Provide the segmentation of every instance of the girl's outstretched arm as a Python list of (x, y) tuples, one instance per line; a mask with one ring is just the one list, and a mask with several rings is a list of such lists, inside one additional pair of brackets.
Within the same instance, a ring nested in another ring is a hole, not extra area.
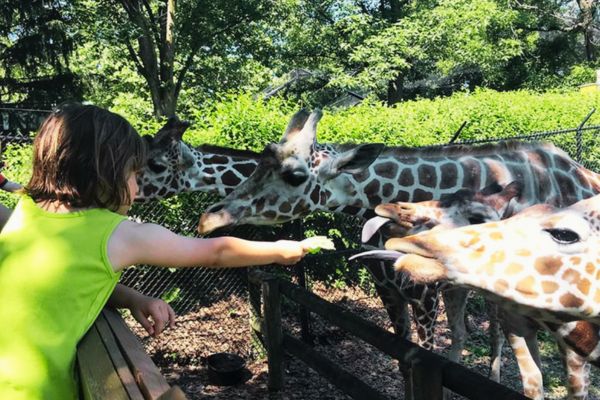
[(147, 223), (142, 224), (131, 221), (123, 221), (115, 230), (108, 243), (108, 254), (113, 267), (117, 271), (131, 265), (142, 264), (170, 267), (189, 267), (200, 266), (216, 268), (225, 268), (264, 265), (273, 263), (284, 264), (293, 264), (299, 261), (309, 250), (309, 245), (303, 242), (283, 240), (272, 242), (251, 241), (232, 237), (222, 237), (206, 239), (180, 236), (159, 225)]

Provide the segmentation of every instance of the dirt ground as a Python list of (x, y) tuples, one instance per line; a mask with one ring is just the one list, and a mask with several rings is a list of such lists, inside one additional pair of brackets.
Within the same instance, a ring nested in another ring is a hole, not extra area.
[[(190, 399), (236, 399), (327, 400), (350, 399), (345, 394), (331, 385), (299, 360), (287, 357), (285, 361), (285, 381), (283, 390), (278, 393), (269, 393), (267, 386), (268, 369), (266, 359), (259, 347), (253, 344), (248, 323), (249, 311), (246, 299), (233, 296), (227, 299), (187, 314), (178, 316), (176, 328), (167, 330), (158, 339), (150, 338), (130, 317), (127, 322), (142, 340), (148, 352), (171, 384), (180, 386)], [(394, 360), (362, 341), (312, 315), (311, 320), (311, 331), (315, 338), (315, 349), (391, 398), (403, 398), (403, 388), (402, 377)], [(391, 325), (379, 298), (369, 295), (358, 287), (332, 288), (316, 283), (312, 288), (313, 292), (329, 301), (344, 307), (383, 328), (391, 331)], [(468, 307), (470, 335), (463, 357), (463, 364), (487, 376), (489, 357), (489, 348), (487, 334), (488, 323), (480, 299), (473, 298)], [(211, 385), (203, 359), (216, 352), (235, 352), (246, 360), (245, 382), (234, 386), (224, 387)], [(560, 399), (566, 397), (564, 372), (554, 343), (548, 334), (540, 333), (540, 344), (547, 399)], [(506, 344), (503, 351), (503, 363), (501, 383), (518, 391), (522, 389), (517, 367), (511, 350)], [(445, 318), (445, 313), (441, 312), (436, 333), (436, 352), (445, 354), (450, 345), (450, 337)], [(291, 305), (284, 307), (285, 325), (287, 329), (298, 336), (299, 328)], [(600, 374), (597, 369), (592, 369), (592, 380), (590, 399), (600, 400)]]

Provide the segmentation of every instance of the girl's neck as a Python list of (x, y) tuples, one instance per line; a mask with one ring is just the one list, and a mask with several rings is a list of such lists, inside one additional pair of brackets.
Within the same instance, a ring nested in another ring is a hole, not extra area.
[(87, 208), (83, 208), (73, 207), (67, 204), (63, 203), (59, 201), (53, 201), (45, 200), (37, 203), (38, 207), (48, 212), (57, 213), (68, 213), (86, 210)]

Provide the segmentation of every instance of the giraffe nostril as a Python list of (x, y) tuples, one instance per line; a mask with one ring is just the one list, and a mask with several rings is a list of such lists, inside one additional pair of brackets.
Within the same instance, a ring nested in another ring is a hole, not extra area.
[(222, 204), (216, 204), (210, 207), (206, 210), (206, 213), (215, 213), (223, 209), (224, 207), (224, 205)]

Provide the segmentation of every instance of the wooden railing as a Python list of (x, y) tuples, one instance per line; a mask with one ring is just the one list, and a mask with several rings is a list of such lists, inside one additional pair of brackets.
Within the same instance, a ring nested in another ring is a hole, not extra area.
[(410, 393), (405, 393), (402, 397), (415, 400), (442, 400), (444, 387), (469, 399), (487, 399), (491, 400), (526, 399), (524, 395), (506, 387), (444, 357), (423, 349), (418, 346), (359, 317), (347, 310), (329, 302), (291, 283), (259, 270), (251, 270), (249, 274), (249, 289), (253, 318), (251, 325), (256, 334), (262, 338), (268, 357), (269, 376), (268, 383), (269, 389), (275, 391), (283, 388), (284, 376), (282, 363), (285, 352), (300, 359), (327, 379), (334, 385), (355, 399), (386, 399), (386, 397), (309, 346), (283, 330), (281, 319), (281, 297), (284, 296), (375, 347), (396, 360), (408, 371), (410, 382), (406, 382)]
[(130, 330), (116, 310), (105, 308), (92, 327), (80, 342), (77, 351), (77, 367), (79, 374), (81, 393), (81, 398), (88, 400), (124, 400), (128, 399), (143, 400), (186, 400), (185, 394), (176, 386), (171, 387), (152, 360), (146, 353), (141, 342)]

